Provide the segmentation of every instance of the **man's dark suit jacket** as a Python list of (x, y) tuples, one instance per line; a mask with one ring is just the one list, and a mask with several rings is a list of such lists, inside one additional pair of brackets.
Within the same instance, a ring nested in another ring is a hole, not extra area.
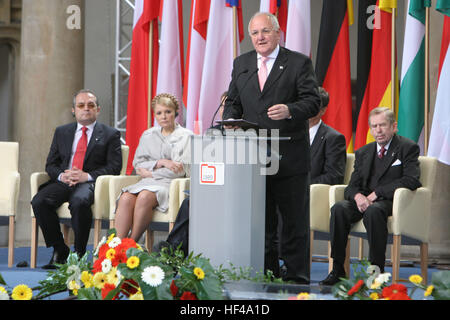
[(362, 147), (356, 151), (354, 169), (348, 186), (346, 187), (344, 195), (346, 200), (353, 201), (356, 194), (361, 193), (367, 196), (373, 191), (375, 192), (379, 200), (393, 200), (393, 196), (396, 189), (402, 187), (414, 190), (421, 186), (419, 179), (420, 175), (420, 168), (418, 158), (420, 151), (419, 146), (411, 140), (395, 134), (385, 156), (388, 158), (378, 177), (375, 190), (369, 190), (369, 186), (371, 175), (371, 170), (375, 155), (377, 152), (376, 148), (377, 144), (373, 142)]
[(346, 145), (345, 136), (327, 125), (322, 121), (312, 143), (311, 148), (311, 184), (328, 184), (333, 185), (338, 184), (342, 184), (344, 179), (346, 160)]
[[(244, 119), (257, 124), (264, 129), (279, 129), (281, 137), (291, 137), (289, 141), (280, 141), (280, 169), (277, 176), (290, 176), (310, 171), (309, 131), (308, 119), (319, 113), (320, 97), (317, 90), (317, 84), (311, 60), (303, 54), (280, 47), (279, 53), (269, 74), (262, 92), (259, 87), (257, 71), (257, 54), (255, 50), (241, 55), (234, 60), (232, 77), (224, 110), (223, 119)], [(281, 120), (271, 120), (267, 115), (267, 109), (276, 104), (287, 104), (292, 118)]]
[[(114, 175), (119, 174), (122, 166), (122, 159), (120, 138), (120, 134), (118, 130), (97, 122), (95, 126), (87, 147), (85, 158), (83, 166), (83, 171), (88, 173), (95, 181), (98, 176), (107, 174)], [(47, 159), (46, 166), (46, 171), (49, 175), (52, 181), (57, 181), (59, 175), (64, 172), (68, 168), (71, 157), (72, 147), (75, 133), (77, 126), (76, 122), (57, 127), (55, 131), (53, 139)]]

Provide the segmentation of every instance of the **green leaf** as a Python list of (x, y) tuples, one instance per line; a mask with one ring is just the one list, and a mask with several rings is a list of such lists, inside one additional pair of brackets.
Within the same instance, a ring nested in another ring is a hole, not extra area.
[(0, 272), (0, 284), (5, 285), (7, 285), (4, 279), (1, 274)]
[(94, 288), (96, 287), (92, 287), (90, 288), (82, 288), (78, 290), (78, 300), (102, 300), (101, 292), (100, 289)]

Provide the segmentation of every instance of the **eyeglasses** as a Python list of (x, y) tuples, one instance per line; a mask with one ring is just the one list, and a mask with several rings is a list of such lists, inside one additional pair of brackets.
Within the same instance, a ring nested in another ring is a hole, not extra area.
[(274, 29), (264, 28), (260, 31), (256, 30), (251, 31), (250, 34), (251, 37), (257, 37), (259, 33), (260, 33), (265, 36), (268, 36), (273, 30)]
[(93, 109), (98, 106), (93, 102), (90, 102), (86, 103), (80, 103), (75, 106), (79, 109), (83, 109), (86, 105), (89, 109)]

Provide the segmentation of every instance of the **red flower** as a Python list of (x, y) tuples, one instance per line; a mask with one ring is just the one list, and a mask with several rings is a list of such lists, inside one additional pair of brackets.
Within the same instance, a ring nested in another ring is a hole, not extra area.
[(176, 285), (174, 280), (172, 280), (170, 287), (171, 292), (173, 297), (177, 297), (176, 296), (178, 293), (179, 288)]
[(360, 288), (364, 285), (364, 281), (363, 280), (359, 280), (348, 292), (347, 294), (350, 296), (351, 296), (360, 290)]
[[(103, 301), (110, 292), (111, 291), (115, 289), (115, 286), (112, 284), (106, 283), (102, 289), (101, 292)], [(118, 293), (111, 299), (114, 300), (118, 297), (119, 293)]]
[(94, 262), (92, 271), (93, 273), (94, 274), (98, 272), (101, 272), (102, 270), (102, 266), (101, 264), (104, 259), (104, 257), (98, 259)]
[(388, 296), (388, 300), (411, 300), (411, 299), (407, 294), (402, 292), (399, 292), (394, 294), (389, 297)]
[(393, 296), (399, 294), (399, 293), (402, 294), (400, 297), (404, 295), (408, 296), (407, 295), (407, 289), (404, 285), (400, 284), (393, 284), (389, 286), (384, 288), (382, 292), (382, 297), (392, 299)]
[(180, 299), (181, 300), (198, 300), (195, 294), (191, 292), (187, 291), (185, 291), (182, 295)]
[(124, 281), (121, 287), (121, 292), (127, 296), (129, 296), (135, 294), (138, 290), (137, 288), (139, 287), (138, 283), (135, 281), (131, 279), (128, 279)]

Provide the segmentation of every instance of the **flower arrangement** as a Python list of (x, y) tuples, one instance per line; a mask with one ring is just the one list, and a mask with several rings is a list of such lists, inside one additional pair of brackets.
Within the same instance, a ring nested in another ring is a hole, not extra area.
[(441, 271), (433, 273), (431, 285), (427, 286), (423, 284), (423, 280), (421, 276), (417, 275), (413, 275), (409, 277), (409, 282), (414, 285), (409, 291), (405, 285), (396, 283), (392, 284), (389, 283), (391, 273), (380, 273), (379, 267), (370, 265), (368, 261), (363, 261), (359, 264), (353, 266), (354, 270), (354, 275), (353, 279), (344, 279), (335, 285), (332, 290), (335, 297), (339, 299), (348, 300), (358, 299), (363, 300), (412, 300), (415, 290), (420, 289), (424, 292), (423, 297), (427, 299), (431, 298), (445, 300), (450, 299), (450, 271)]

